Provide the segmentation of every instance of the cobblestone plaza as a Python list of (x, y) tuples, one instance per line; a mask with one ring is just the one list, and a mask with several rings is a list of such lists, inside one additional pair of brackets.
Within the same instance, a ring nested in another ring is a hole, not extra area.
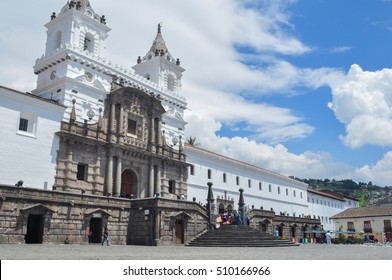
[(150, 247), (144, 246), (125, 246), (115, 245), (111, 246), (91, 245), (59, 245), (49, 244), (37, 245), (15, 244), (2, 244), (0, 247), (0, 260), (125, 260), (129, 259), (138, 260), (168, 260), (172, 259), (181, 260), (290, 260), (392, 260), (392, 246), (362, 245), (336, 245), (330, 246), (322, 244), (312, 244), (289, 247), (281, 247), (262, 248), (248, 247), (228, 248), (212, 247), (214, 248), (201, 247), (171, 246)]

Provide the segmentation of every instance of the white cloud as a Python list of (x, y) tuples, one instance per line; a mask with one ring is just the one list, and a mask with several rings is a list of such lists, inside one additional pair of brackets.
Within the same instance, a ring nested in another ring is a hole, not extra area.
[(244, 132), (253, 138), (273, 143), (281, 142), (286, 140), (306, 138), (315, 129), (308, 124), (304, 123), (302, 118), (295, 116), (289, 109), (277, 107), (262, 103), (253, 103), (235, 94), (196, 86), (192, 85), (188, 88), (186, 85), (184, 89), (188, 94), (189, 107), (193, 113), (205, 117), (210, 117), (225, 123), (234, 127), (240, 123)]
[(361, 168), (358, 169), (356, 173), (360, 177), (366, 179), (365, 181), (371, 181), (374, 183), (380, 184), (382, 185), (391, 186), (392, 184), (391, 172), (392, 168), (392, 151), (389, 151), (384, 155), (382, 159), (375, 164), (373, 165), (366, 165)]
[(345, 79), (330, 86), (332, 89), (333, 99), (329, 106), (334, 112), (338, 120), (342, 122), (346, 127), (346, 135), (341, 137), (342, 141), (348, 146), (352, 148), (358, 148), (364, 145), (369, 144), (384, 146), (388, 146), (392, 145), (392, 139), (390, 136), (392, 132), (392, 69), (385, 69), (373, 72), (368, 71), (364, 71), (357, 65), (352, 65)]
[(355, 170), (351, 167), (344, 164), (334, 162), (329, 153), (321, 152), (312, 152), (308, 151), (298, 155), (289, 152), (283, 144), (271, 145), (256, 142), (245, 137), (236, 137), (230, 138), (217, 136), (217, 132), (221, 129), (221, 123), (210, 117), (206, 117), (198, 115), (189, 112), (186, 119), (188, 123), (186, 130), (186, 136), (196, 137), (197, 142), (201, 144), (202, 148), (216, 152), (226, 156), (256, 165), (266, 169), (284, 174), (288, 176), (292, 175), (304, 178), (324, 178), (329, 177), (333, 174), (335, 179), (350, 178)]

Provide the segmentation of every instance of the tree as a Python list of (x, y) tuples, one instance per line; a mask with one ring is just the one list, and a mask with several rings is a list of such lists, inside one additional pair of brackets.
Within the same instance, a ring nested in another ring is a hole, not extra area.
[(192, 146), (201, 146), (201, 144), (200, 143), (196, 141), (196, 137), (195, 137), (190, 136), (186, 138), (186, 143)]

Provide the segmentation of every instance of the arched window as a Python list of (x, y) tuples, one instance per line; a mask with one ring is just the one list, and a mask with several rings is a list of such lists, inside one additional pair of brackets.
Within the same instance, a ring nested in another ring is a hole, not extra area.
[(92, 34), (88, 33), (86, 33), (85, 36), (84, 41), (84, 45), (83, 50), (86, 51), (90, 52), (94, 52), (94, 38)]
[(174, 90), (175, 82), (174, 77), (172, 75), (168, 75), (167, 82), (167, 89), (171, 90), (172, 91)]
[(61, 47), (61, 38), (62, 34), (61, 31), (58, 31), (55, 36), (55, 43), (54, 48), (55, 50)]

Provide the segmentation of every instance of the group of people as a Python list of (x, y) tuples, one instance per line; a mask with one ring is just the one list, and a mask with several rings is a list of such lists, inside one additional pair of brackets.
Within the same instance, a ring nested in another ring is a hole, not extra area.
[[(228, 224), (237, 225), (243, 225), (244, 222), (242, 216), (240, 215), (242, 214), (236, 211), (238, 210), (235, 210), (231, 212), (225, 212), (220, 214), (216, 221), (217, 222), (224, 225), (230, 225)], [(247, 215), (246, 214), (245, 221), (249, 227), (250, 224), (250, 217)]]

